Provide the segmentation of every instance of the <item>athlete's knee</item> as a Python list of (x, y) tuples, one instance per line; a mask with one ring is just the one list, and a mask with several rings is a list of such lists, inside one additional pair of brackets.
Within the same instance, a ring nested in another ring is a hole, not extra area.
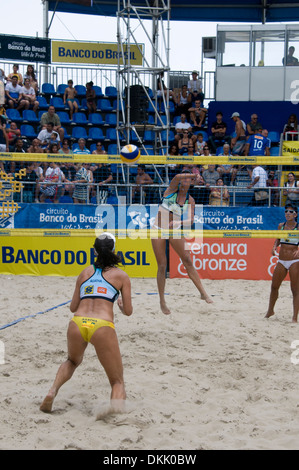
[(83, 359), (83, 357), (77, 359), (71, 358), (69, 355), (67, 359), (74, 367), (77, 367), (82, 363)]

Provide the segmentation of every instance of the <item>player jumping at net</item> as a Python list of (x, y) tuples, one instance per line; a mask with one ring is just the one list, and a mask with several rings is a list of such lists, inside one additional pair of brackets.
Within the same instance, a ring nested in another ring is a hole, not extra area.
[[(277, 255), (276, 250), (280, 245), (279, 258), (273, 273), (268, 310), (265, 317), (268, 318), (274, 315), (274, 307), (277, 300), (278, 299), (279, 289), (288, 272), (289, 272), (290, 281), (293, 298), (293, 313), (292, 322), (296, 323), (299, 309), (299, 252), (298, 248), (299, 242), (299, 231), (297, 238), (288, 238), (276, 239), (272, 251), (273, 256)], [(287, 204), (285, 207), (285, 215), (286, 221), (278, 225), (278, 230), (287, 230), (285, 231), (299, 230), (297, 219), (298, 212), (297, 207), (292, 204)]]
[[(94, 346), (99, 360), (105, 370), (111, 386), (111, 400), (109, 412), (119, 412), (124, 411), (126, 395), (124, 382), (122, 361), (117, 337), (113, 321), (113, 302), (118, 299), (118, 305), (123, 314), (130, 316), (133, 310), (131, 300), (131, 285), (129, 275), (116, 266), (120, 263), (120, 257), (114, 252), (115, 242), (114, 236), (105, 232), (95, 239), (94, 248), (97, 258), (94, 264), (84, 269), (78, 277), (69, 309), (75, 314), (69, 324), (67, 333), (68, 349), (68, 358), (59, 368), (53, 384), (40, 407), (41, 411), (50, 413), (52, 409), (53, 402), (61, 386), (71, 378), (77, 367), (81, 364), (85, 350), (89, 342)], [(121, 291), (121, 297), (117, 297)]]
[[(193, 174), (188, 170), (183, 170), (182, 174), (177, 174), (171, 181), (169, 186), (165, 191), (154, 224), (154, 228), (166, 230), (164, 231), (179, 229), (183, 226), (187, 225), (191, 227), (194, 219), (195, 201), (189, 194), (190, 185), (199, 183), (198, 179), (198, 175)], [(182, 235), (176, 236), (169, 234), (169, 243), (180, 258), (186, 270), (188, 275), (200, 293), (202, 299), (209, 303), (213, 302), (205, 290), (197, 272), (193, 265), (189, 250), (187, 248), (186, 240)], [(152, 246), (158, 264), (157, 279), (157, 283), (161, 309), (164, 314), (171, 314), (165, 300), (165, 289), (167, 264), (166, 249), (166, 238), (152, 238)], [(186, 219), (181, 219), (184, 214), (188, 215)]]

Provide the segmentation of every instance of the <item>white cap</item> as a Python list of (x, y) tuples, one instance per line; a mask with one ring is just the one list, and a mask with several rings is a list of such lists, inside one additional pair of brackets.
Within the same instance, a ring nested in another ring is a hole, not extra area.
[(231, 117), (231, 118), (236, 117), (240, 117), (240, 114), (238, 112), (234, 112)]
[(116, 240), (114, 235), (112, 233), (108, 232), (104, 232), (100, 234), (97, 238), (101, 240), (105, 239), (106, 238), (111, 238), (113, 240), (114, 244), (112, 250), (113, 252), (115, 248), (115, 246)]

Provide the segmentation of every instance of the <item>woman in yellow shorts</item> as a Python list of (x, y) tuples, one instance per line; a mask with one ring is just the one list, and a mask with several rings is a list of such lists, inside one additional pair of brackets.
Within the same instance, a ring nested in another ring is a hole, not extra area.
[(48, 413), (52, 411), (53, 402), (61, 386), (71, 378), (76, 368), (81, 364), (86, 347), (90, 343), (94, 346), (99, 360), (104, 368), (111, 386), (111, 406), (114, 411), (122, 411), (125, 403), (126, 395), (124, 382), (122, 361), (117, 337), (113, 321), (113, 304), (117, 300), (119, 307), (123, 314), (128, 316), (132, 315), (131, 288), (131, 283), (128, 275), (117, 266), (121, 261), (120, 257), (114, 252), (115, 244), (115, 237), (111, 234), (105, 232), (95, 239), (94, 248), (97, 258), (94, 264), (84, 269), (78, 277), (71, 302), (70, 309), (74, 314), (67, 331), (68, 351), (68, 359), (60, 366), (53, 384), (40, 407), (41, 411)]

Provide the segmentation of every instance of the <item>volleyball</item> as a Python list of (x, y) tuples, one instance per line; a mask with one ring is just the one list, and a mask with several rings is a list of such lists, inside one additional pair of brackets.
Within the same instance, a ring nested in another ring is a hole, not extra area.
[(124, 146), (121, 150), (120, 157), (123, 163), (130, 164), (136, 163), (139, 160), (140, 156), (140, 151), (138, 147), (134, 145), (129, 144)]

